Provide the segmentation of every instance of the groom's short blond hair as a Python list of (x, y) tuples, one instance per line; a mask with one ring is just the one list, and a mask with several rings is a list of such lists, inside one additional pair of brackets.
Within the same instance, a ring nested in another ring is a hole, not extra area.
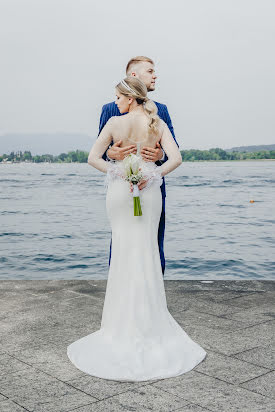
[(130, 72), (133, 66), (141, 62), (149, 62), (154, 65), (154, 63), (152, 59), (148, 57), (144, 56), (137, 56), (131, 59), (130, 59), (126, 67), (126, 74), (129, 75), (130, 75)]

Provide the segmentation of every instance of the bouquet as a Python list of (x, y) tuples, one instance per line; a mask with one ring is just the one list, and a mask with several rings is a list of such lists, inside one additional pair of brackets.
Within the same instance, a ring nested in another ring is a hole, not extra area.
[(134, 212), (134, 216), (141, 216), (142, 214), (139, 193), (139, 189), (137, 183), (141, 181), (143, 177), (143, 176), (140, 165), (140, 158), (136, 155), (132, 153), (131, 153), (123, 159), (123, 164), (125, 176), (125, 180), (130, 182), (133, 183), (133, 194)]

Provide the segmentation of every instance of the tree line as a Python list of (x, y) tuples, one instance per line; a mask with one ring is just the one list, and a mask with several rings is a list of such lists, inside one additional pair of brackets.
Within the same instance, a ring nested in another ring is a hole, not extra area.
[[(221, 161), (238, 160), (261, 159), (275, 159), (275, 150), (263, 150), (256, 152), (237, 152), (239, 151), (228, 152), (220, 148), (212, 148), (208, 150), (198, 150), (194, 149), (188, 150), (182, 150), (181, 153), (183, 161)], [(74, 151), (70, 151), (67, 153), (62, 153), (58, 155), (45, 154), (39, 155), (32, 155), (30, 151), (19, 151), (15, 152), (13, 151), (9, 154), (0, 155), (0, 162), (24, 162), (41, 163), (45, 162), (56, 163), (69, 163), (73, 162), (82, 163), (87, 163), (89, 152), (78, 150)]]

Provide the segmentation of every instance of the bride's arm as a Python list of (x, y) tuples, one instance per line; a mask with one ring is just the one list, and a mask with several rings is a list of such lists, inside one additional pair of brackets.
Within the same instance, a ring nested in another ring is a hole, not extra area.
[(178, 167), (182, 162), (182, 157), (179, 149), (166, 123), (162, 122), (164, 123), (162, 136), (160, 140), (161, 145), (168, 158), (168, 160), (160, 166), (159, 165), (161, 172), (161, 176), (164, 176), (172, 171)]
[(108, 161), (105, 161), (102, 157), (105, 152), (109, 146), (113, 138), (112, 134), (114, 121), (115, 120), (112, 116), (107, 122), (93, 145), (90, 151), (88, 158), (88, 164), (103, 172), (103, 173), (107, 173)]

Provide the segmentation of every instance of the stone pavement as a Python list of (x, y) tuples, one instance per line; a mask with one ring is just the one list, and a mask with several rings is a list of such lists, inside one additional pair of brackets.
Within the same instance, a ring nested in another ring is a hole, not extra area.
[(207, 351), (207, 357), (191, 371), (178, 377), (144, 382), (122, 382), (103, 379), (84, 374), (71, 363), (66, 354), (67, 345), (80, 338), (99, 329), (100, 325), (107, 280), (1, 280), (0, 288), (0, 412), (66, 412), (153, 411), (204, 412), (208, 411), (223, 412), (237, 411), (244, 412), (275, 411), (275, 399), (274, 314), (274, 281), (261, 281), (217, 281), (189, 280), (185, 281), (173, 280), (164, 281), (169, 311), (189, 335)]

